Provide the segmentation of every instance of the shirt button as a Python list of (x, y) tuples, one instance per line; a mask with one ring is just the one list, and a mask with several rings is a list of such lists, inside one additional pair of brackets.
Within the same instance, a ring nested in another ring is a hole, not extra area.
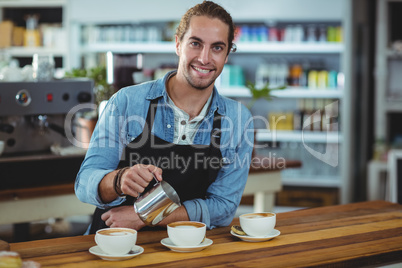
[(228, 164), (230, 162), (228, 158), (224, 157), (223, 156), (222, 161), (224, 164)]
[(185, 140), (186, 139), (186, 135), (183, 135), (182, 138), (182, 140)]
[(167, 128), (171, 128), (171, 125), (169, 124), (168, 123)]
[(184, 120), (182, 120), (181, 123), (181, 125), (186, 125), (186, 121)]

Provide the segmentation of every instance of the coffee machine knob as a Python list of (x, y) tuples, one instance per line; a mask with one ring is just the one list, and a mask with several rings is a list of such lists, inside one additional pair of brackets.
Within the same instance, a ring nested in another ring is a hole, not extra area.
[(19, 91), (18, 91), (15, 97), (17, 104), (21, 105), (22, 106), (28, 106), (32, 100), (30, 95), (28, 91), (24, 89), (23, 89)]
[(83, 103), (90, 102), (92, 97), (90, 93), (86, 92), (80, 92), (78, 95), (77, 99), (79, 103)]

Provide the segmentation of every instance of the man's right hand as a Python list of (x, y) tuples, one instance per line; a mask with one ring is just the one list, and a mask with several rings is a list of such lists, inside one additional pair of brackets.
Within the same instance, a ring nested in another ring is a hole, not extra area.
[(134, 197), (138, 197), (144, 190), (149, 184), (153, 180), (154, 176), (158, 181), (162, 181), (162, 170), (158, 167), (151, 165), (137, 164), (124, 171), (121, 177), (120, 184), (120, 189), (123, 194), (129, 195)]
[[(155, 177), (158, 181), (162, 181), (162, 169), (152, 165), (137, 164), (124, 171), (121, 176), (120, 183), (120, 190), (123, 194), (128, 195), (135, 197), (139, 196), (153, 179), (155, 175)], [(114, 179), (118, 171), (118, 169), (107, 174), (101, 181), (99, 185), (99, 193), (101, 198), (104, 203), (108, 203), (116, 199), (118, 195), (115, 190), (114, 185)]]

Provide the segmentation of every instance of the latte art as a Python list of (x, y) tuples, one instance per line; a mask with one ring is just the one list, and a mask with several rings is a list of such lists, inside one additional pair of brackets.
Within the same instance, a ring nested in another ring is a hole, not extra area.
[(116, 236), (121, 236), (131, 234), (128, 232), (112, 232), (114, 233), (110, 233), (109, 235)]
[(178, 225), (180, 226), (176, 226), (172, 228), (181, 229), (196, 229), (197, 227), (196, 226), (186, 225)]
[(100, 234), (110, 236), (123, 236), (132, 234), (135, 232), (127, 231), (117, 231), (113, 229), (111, 230), (103, 230), (99, 232)]
[(136, 243), (137, 237), (137, 231), (133, 229), (125, 228), (106, 228), (97, 231), (94, 238), (96, 243), (102, 251), (108, 254), (115, 255), (123, 255), (128, 253), (133, 247)]
[(249, 214), (243, 215), (243, 217), (250, 219), (258, 218), (271, 217), (275, 215), (272, 213), (253, 213)]
[(259, 213), (250, 213), (239, 215), (240, 225), (243, 230), (247, 235), (255, 237), (263, 237), (267, 235), (272, 232), (275, 226), (276, 222), (276, 214), (271, 212), (263, 212)]

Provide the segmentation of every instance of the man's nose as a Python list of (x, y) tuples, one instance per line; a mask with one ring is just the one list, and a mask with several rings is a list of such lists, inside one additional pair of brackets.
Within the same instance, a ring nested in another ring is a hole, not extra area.
[(210, 55), (210, 51), (208, 47), (206, 46), (204, 46), (199, 56), (199, 61), (203, 64), (205, 65), (209, 63), (211, 54)]

